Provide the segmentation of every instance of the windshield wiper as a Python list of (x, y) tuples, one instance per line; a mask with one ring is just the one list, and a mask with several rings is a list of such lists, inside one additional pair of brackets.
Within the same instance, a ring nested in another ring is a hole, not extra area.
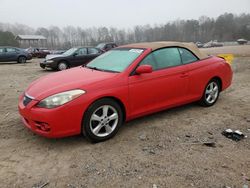
[(95, 67), (94, 67), (83, 65), (83, 67), (88, 68), (94, 70), (102, 71), (107, 72), (119, 73), (119, 71), (115, 71), (111, 70), (102, 69)]
[(103, 70), (105, 71), (115, 73), (121, 73), (119, 71), (109, 70)]
[(104, 71), (103, 69), (100, 69), (96, 67), (92, 67), (84, 65), (82, 66), (84, 67), (95, 70)]

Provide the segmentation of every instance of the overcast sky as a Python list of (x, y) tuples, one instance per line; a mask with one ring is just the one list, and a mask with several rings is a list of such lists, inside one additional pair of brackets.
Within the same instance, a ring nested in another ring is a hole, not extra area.
[(250, 0), (0, 0), (0, 22), (9, 23), (21, 23), (33, 27), (47, 27), (53, 25), (61, 27), (70, 25), (83, 27), (102, 26), (124, 28), (129, 28), (136, 25), (155, 24), (161, 24), (178, 19), (198, 19), (200, 16), (205, 15), (214, 18), (226, 12), (238, 14), (243, 13), (250, 13)]

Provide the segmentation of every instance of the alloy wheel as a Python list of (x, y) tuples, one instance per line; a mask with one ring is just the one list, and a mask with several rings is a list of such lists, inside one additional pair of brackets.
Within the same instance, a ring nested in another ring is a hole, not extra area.
[(25, 63), (26, 62), (26, 58), (24, 57), (19, 57), (18, 61), (20, 62), (18, 63)]
[(66, 70), (68, 67), (66, 63), (62, 62), (60, 64), (59, 62), (58, 69), (61, 70)]
[(215, 81), (211, 82), (207, 85), (205, 92), (205, 98), (207, 103), (212, 104), (217, 100), (219, 92), (219, 87), (217, 83), (218, 82), (213, 82)]
[(90, 129), (93, 134), (98, 137), (105, 137), (111, 134), (116, 128), (118, 124), (119, 119), (119, 115), (117, 110), (113, 107), (110, 105), (104, 105), (102, 106), (101, 106), (96, 110), (92, 113), (90, 120)]

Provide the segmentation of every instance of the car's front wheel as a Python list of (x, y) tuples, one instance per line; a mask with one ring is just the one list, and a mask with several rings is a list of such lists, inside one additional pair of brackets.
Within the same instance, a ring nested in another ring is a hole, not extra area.
[(57, 67), (58, 70), (60, 71), (68, 69), (68, 65), (67, 62), (63, 61), (59, 63)]
[(206, 86), (202, 97), (200, 101), (200, 104), (203, 106), (211, 106), (215, 104), (219, 97), (220, 92), (220, 88), (221, 86), (218, 80), (217, 79), (214, 79), (210, 80), (208, 84)]
[(102, 99), (95, 102), (89, 107), (84, 116), (83, 121), (83, 133), (90, 141), (95, 142), (99, 142), (104, 141), (112, 137), (117, 133), (119, 128), (122, 124), (123, 120), (123, 114), (120, 106), (118, 103), (111, 99), (105, 98), (107, 99)]
[(24, 56), (20, 56), (17, 61), (19, 62), (17, 63), (26, 63), (27, 58)]

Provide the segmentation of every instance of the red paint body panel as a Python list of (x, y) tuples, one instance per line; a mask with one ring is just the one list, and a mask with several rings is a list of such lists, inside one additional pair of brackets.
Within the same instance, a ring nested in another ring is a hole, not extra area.
[[(19, 111), (25, 125), (34, 132), (43, 136), (52, 138), (69, 136), (81, 133), (81, 129), (83, 116), (88, 107), (95, 101), (104, 97), (112, 97), (118, 100), (124, 105), (126, 116), (126, 121), (130, 120), (137, 117), (194, 101), (199, 100), (202, 96), (204, 88), (210, 79), (217, 77), (221, 79), (222, 83), (222, 91), (231, 85), (232, 77), (232, 71), (229, 65), (223, 60), (216, 57), (212, 57), (196, 62), (184, 65), (168, 68), (139, 75), (131, 75), (143, 58), (152, 51), (151, 49), (146, 49), (123, 73), (115, 73), (105, 72), (79, 67), (64, 71), (51, 74), (41, 78), (31, 84), (25, 92), (35, 98), (26, 106), (23, 105), (23, 94), (19, 99)], [(40, 108), (36, 106), (38, 102), (45, 98), (54, 94), (73, 89), (82, 89), (86, 91), (85, 94), (57, 108), (51, 109)], [(47, 123), (51, 129), (47, 132), (39, 129), (36, 125), (37, 122)]]
[(131, 115), (137, 117), (144, 114), (148, 112), (152, 112), (155, 110), (160, 109), (182, 101), (187, 93), (187, 86), (188, 80), (185, 74), (187, 70), (185, 66), (177, 66), (179, 67), (174, 67), (153, 72), (149, 74), (136, 75), (129, 77), (129, 96)]

